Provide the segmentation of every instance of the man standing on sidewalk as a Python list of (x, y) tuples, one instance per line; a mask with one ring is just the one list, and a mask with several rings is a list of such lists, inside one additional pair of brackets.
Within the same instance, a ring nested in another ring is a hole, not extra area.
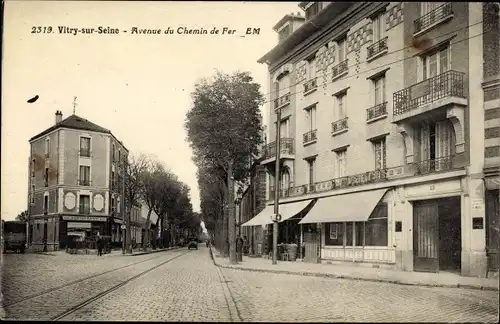
[(103, 240), (99, 235), (97, 239), (98, 256), (102, 256), (103, 244)]

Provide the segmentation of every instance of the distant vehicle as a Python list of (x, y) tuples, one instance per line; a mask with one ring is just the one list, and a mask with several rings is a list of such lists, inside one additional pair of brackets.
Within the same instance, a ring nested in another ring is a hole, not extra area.
[(189, 251), (192, 247), (193, 248), (197, 250), (198, 250), (198, 239), (196, 238), (189, 238), (188, 243), (188, 249)]
[(27, 235), (26, 222), (22, 221), (2, 221), (3, 247), (3, 251), (5, 254), (8, 249), (15, 252), (19, 251), (21, 253), (25, 253)]

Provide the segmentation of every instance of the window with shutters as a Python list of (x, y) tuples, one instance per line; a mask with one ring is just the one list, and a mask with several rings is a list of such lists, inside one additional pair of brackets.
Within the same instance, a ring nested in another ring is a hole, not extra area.
[(80, 195), (79, 200), (79, 213), (82, 214), (90, 214), (90, 196), (88, 195)]
[(347, 149), (343, 149), (345, 150), (337, 151), (336, 154), (336, 178), (339, 178), (347, 176)]
[(419, 130), (420, 136), (420, 172), (427, 172), (440, 171), (448, 169), (451, 167), (451, 158), (455, 152), (455, 136), (453, 126), (447, 119), (443, 121), (422, 123)]
[(49, 157), (51, 148), (50, 138), (46, 138), (45, 143), (45, 157)]
[(79, 175), (79, 185), (84, 186), (89, 186), (90, 184), (90, 166), (80, 166)]

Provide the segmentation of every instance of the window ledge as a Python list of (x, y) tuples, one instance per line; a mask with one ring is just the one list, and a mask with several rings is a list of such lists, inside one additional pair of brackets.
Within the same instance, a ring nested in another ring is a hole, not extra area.
[(334, 132), (331, 133), (332, 136), (336, 136), (346, 132), (348, 131), (348, 128), (347, 128)]
[(281, 105), (274, 109), (275, 111), (279, 109), (282, 109), (291, 104), (289, 103), (291, 102), (286, 102), (288, 103), (285, 103)]
[(378, 58), (383, 56), (388, 53), (388, 49), (384, 49), (384, 50), (378, 53), (371, 56), (372, 57), (367, 57), (367, 62), (371, 62)]
[(305, 142), (304, 141), (303, 146), (307, 146), (313, 144), (317, 142), (317, 140), (310, 140), (312, 141)]
[(311, 89), (306, 92), (305, 91), (303, 95), (304, 97), (309, 95), (310, 94), (315, 93), (313, 92), (317, 91), (317, 87), (312, 89)]
[(439, 20), (425, 28), (413, 34), (413, 37), (418, 37), (424, 34), (438, 26), (445, 23), (452, 19), (453, 19), (454, 15), (452, 14), (449, 15)]
[(342, 72), (337, 75), (331, 78), (333, 79), (330, 80), (334, 81), (339, 79), (344, 76), (348, 74), (348, 70), (347, 70), (343, 72)]
[(372, 123), (379, 120), (387, 118), (388, 115), (387, 114), (383, 114), (383, 115), (378, 116), (367, 120), (366, 122), (367, 124)]

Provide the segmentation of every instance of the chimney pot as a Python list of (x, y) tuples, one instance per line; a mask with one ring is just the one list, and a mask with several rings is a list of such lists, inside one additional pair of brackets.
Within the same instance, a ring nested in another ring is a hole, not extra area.
[(55, 116), (55, 123), (57, 124), (61, 122), (62, 120), (62, 112), (58, 110), (57, 109)]

